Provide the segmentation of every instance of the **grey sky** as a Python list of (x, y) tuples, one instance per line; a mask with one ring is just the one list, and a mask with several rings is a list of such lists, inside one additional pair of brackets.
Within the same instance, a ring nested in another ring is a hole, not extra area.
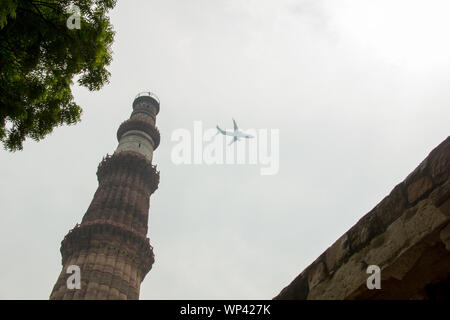
[[(14, 153), (0, 152), (0, 299), (47, 299), (61, 269), (60, 243), (64, 236), (83, 216), (97, 187), (96, 168), (103, 156), (112, 153), (117, 146), (116, 131), (121, 122), (130, 117), (132, 100), (139, 91), (153, 90), (161, 99), (161, 111), (156, 120), (163, 139), (153, 158), (161, 173), (160, 187), (151, 197), (149, 234), (157, 260), (141, 286), (141, 299), (259, 299), (272, 298), (298, 274), (405, 178), (449, 133), (450, 78), (449, 5), (447, 1), (367, 1), (286, 1), (237, 0), (227, 1), (123, 1), (119, 1), (111, 15), (116, 34), (110, 84), (97, 93), (74, 87), (75, 100), (84, 108), (82, 122), (75, 126), (58, 128), (42, 142), (25, 142), (24, 151)], [(175, 143), (170, 141), (171, 131), (180, 128), (192, 129), (194, 120), (201, 120), (205, 129), (220, 124), (230, 127), (233, 116), (242, 128), (280, 128), (280, 170), (276, 176), (260, 176), (258, 166), (242, 165), (172, 165), (170, 154)]]

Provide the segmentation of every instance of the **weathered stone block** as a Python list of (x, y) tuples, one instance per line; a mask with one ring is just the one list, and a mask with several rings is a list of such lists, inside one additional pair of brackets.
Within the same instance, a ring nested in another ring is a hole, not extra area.
[(384, 231), (384, 227), (375, 214), (371, 211), (358, 221), (359, 222), (348, 231), (350, 250), (352, 254), (358, 251), (370, 242), (371, 239)]
[(325, 260), (326, 266), (329, 271), (333, 271), (339, 264), (343, 260), (350, 255), (349, 248), (348, 235), (347, 233), (342, 236), (330, 247), (329, 247), (325, 253)]
[(450, 136), (445, 141), (441, 143), (438, 147), (434, 149), (430, 155), (431, 161), (431, 174), (434, 182), (439, 184), (449, 179), (450, 175)]
[(310, 289), (314, 287), (319, 283), (323, 281), (327, 276), (327, 273), (326, 266), (323, 262), (319, 261), (321, 262), (316, 263), (310, 267), (310, 271), (308, 277), (308, 285)]
[(386, 267), (382, 272), (383, 278), (393, 277), (399, 280), (402, 280), (406, 274), (410, 271), (426, 249), (426, 245), (418, 245), (408, 250), (396, 259), (395, 263)]
[(430, 199), (432, 202), (441, 212), (450, 217), (450, 180), (447, 180), (447, 182), (443, 184), (434, 190), (430, 196)]
[(446, 249), (450, 251), (450, 222), (446, 227), (441, 230), (440, 234), (440, 238), (445, 245)]
[[(385, 233), (379, 236), (384, 237), (383, 245), (375, 247), (371, 246), (364, 250), (368, 250), (365, 259), (369, 263), (381, 266), (388, 266), (393, 264), (401, 255), (412, 247), (420, 243), (420, 241), (430, 234), (442, 227), (450, 218), (444, 215), (428, 201), (421, 201), (416, 206), (405, 211), (403, 215), (388, 227)], [(376, 239), (372, 240), (373, 245)]]
[(387, 228), (391, 223), (401, 216), (406, 207), (407, 203), (404, 188), (404, 184), (402, 183), (396, 186), (387, 197), (386, 197), (372, 210), (374, 215), (376, 215), (379, 221), (382, 225), (383, 229)]
[(277, 300), (279, 299), (296, 300), (304, 300), (307, 298), (309, 290), (308, 283), (308, 278), (307, 269), (298, 276), (286, 287), (273, 299)]
[(407, 189), (408, 197), (408, 202), (410, 203), (414, 203), (430, 190), (433, 188), (433, 184), (431, 178), (427, 176), (421, 176), (414, 181), (409, 185)]
[(362, 266), (361, 262), (363, 261), (361, 254), (357, 253), (350, 257), (349, 260), (338, 269), (336, 271), (333, 276), (320, 283), (310, 290), (307, 298), (310, 300), (322, 299), (329, 300), (342, 300), (358, 288), (365, 283), (367, 276), (366, 271)]

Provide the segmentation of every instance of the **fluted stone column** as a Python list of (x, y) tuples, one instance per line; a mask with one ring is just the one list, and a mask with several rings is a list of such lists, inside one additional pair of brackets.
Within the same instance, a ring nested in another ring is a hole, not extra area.
[[(113, 155), (105, 157), (98, 166), (97, 174), (99, 185), (91, 203), (80, 224), (75, 226), (65, 237), (61, 244), (62, 263), (63, 267), (49, 299), (138, 299), (141, 282), (150, 270), (154, 261), (153, 249), (147, 236), (150, 196), (158, 187), (159, 173), (152, 164), (153, 151), (158, 147), (160, 140), (159, 132), (155, 126), (155, 120), (159, 110), (159, 99), (151, 93), (138, 94), (133, 103), (133, 111), (130, 119), (122, 123), (117, 132), (119, 144)], [(80, 267), (81, 289), (68, 289), (67, 279), (72, 275), (66, 271), (72, 265)]]

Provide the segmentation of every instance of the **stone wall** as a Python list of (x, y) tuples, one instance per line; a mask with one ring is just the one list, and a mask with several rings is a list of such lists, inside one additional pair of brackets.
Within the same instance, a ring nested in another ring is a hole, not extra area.
[[(429, 299), (450, 298), (450, 137), (432, 151), (429, 155), (404, 181), (399, 184), (373, 209), (363, 217), (348, 231), (343, 235), (275, 297), (275, 299)], [(370, 274), (366, 273), (368, 265), (378, 265), (381, 271), (381, 289), (368, 289), (366, 282)]]

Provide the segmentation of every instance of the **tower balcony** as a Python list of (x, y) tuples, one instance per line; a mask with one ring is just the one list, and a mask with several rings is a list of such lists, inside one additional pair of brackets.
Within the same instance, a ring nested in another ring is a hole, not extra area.
[(146, 111), (150, 111), (153, 117), (155, 116), (159, 113), (160, 107), (160, 102), (158, 97), (154, 93), (147, 91), (149, 92), (141, 92), (137, 94), (133, 102), (133, 113), (138, 112)]

